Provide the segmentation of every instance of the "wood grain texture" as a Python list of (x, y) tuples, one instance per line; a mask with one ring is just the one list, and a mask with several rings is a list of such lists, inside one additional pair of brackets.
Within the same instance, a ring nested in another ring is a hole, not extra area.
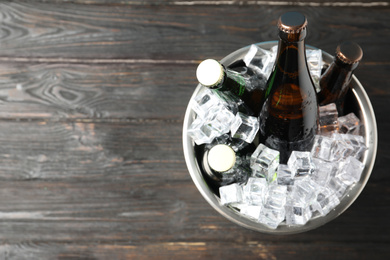
[[(39, 62), (46, 58), (56, 62), (68, 59), (84, 62), (99, 59), (128, 59), (130, 63), (138, 60), (155, 61), (153, 60), (198, 61), (209, 57), (221, 58), (237, 49), (255, 42), (276, 40), (276, 22), (281, 13), (290, 10), (297, 10), (296, 6), (236, 6), (205, 6), (201, 5), (189, 6), (160, 5), (156, 6), (131, 5), (127, 9), (116, 6), (84, 5), (66, 4), (64, 8), (61, 4), (12, 3), (0, 6), (2, 12), (0, 61), (5, 61), (12, 56)], [(315, 7), (301, 6), (298, 10), (306, 14), (309, 21), (309, 32), (307, 43), (333, 53), (338, 42), (344, 40), (353, 40), (359, 42), (365, 50), (364, 61), (369, 62), (387, 62), (390, 55), (384, 35), (389, 32), (390, 20), (387, 7), (366, 8), (362, 7), (340, 7), (338, 12), (332, 12), (334, 7)], [(381, 49), (381, 56), (376, 50)]]
[(169, 120), (183, 120), (185, 109), (193, 91), (197, 85), (195, 75), (196, 64), (117, 64), (113, 65), (101, 64), (97, 65), (79, 64), (50, 64), (8, 63), (0, 65), (0, 103), (2, 107), (0, 111), (0, 119), (23, 118), (49, 118), (64, 119), (68, 118), (79, 119), (85, 118), (106, 119), (138, 119), (143, 118)]
[(303, 234), (282, 237), (261, 234), (244, 229), (226, 220), (212, 209), (199, 194), (189, 177), (182, 158), (180, 138), (181, 124), (157, 121), (149, 122), (99, 123), (71, 123), (39, 121), (29, 122), (5, 122), (1, 124), (0, 188), (2, 200), (0, 204), (0, 240), (6, 241), (6, 251), (17, 256), (30, 256), (42, 259), (59, 258), (72, 255), (78, 258), (105, 259), (108, 254), (118, 254), (119, 260), (128, 257), (157, 259), (180, 258), (229, 258), (243, 253), (243, 259), (250, 259), (256, 256), (266, 259), (300, 256), (341, 259), (347, 255), (351, 258), (368, 257), (372, 252), (367, 246), (374, 245), (377, 252), (387, 253), (389, 238), (386, 231), (390, 201), (385, 188), (389, 183), (389, 178), (385, 176), (379, 177), (375, 174), (357, 201), (340, 217), (325, 226)]
[[(390, 9), (387, 2), (357, 1), (290, 1), (185, 1), (163, 0), (152, 1), (80, 0), (72, 1), (20, 1), (0, 4), (0, 259), (382, 259), (389, 259), (390, 225), (389, 167), (390, 133), (390, 93), (387, 75), (389, 70)], [(361, 44), (365, 57), (355, 74), (364, 86), (375, 110), (379, 136), (378, 155), (371, 178), (360, 196), (346, 212), (323, 227), (301, 234), (285, 236), (267, 235), (244, 229), (223, 218), (203, 199), (190, 178), (184, 160), (181, 141), (184, 112), (196, 85), (195, 74), (196, 64), (205, 58), (221, 58), (238, 48), (257, 42), (276, 39), (275, 27), (278, 16), (285, 11), (298, 9), (308, 16), (310, 29), (306, 42), (331, 53), (340, 41), (353, 40)]]
[(326, 1), (312, 0), (290, 1), (283, 1), (279, 0), (273, 1), (265, 1), (243, 0), (75, 0), (69, 1), (65, 0), (18, 0), (18, 2), (31, 2), (54, 3), (64, 3), (68, 2), (80, 4), (94, 4), (117, 5), (176, 5), (180, 6), (189, 5), (203, 5), (210, 6), (221, 5), (236, 6), (240, 5), (263, 6), (271, 6), (275, 5), (284, 6), (332, 6), (336, 7), (345, 6), (360, 6), (364, 7), (383, 6), (387, 6), (390, 4), (386, 1), (358, 0), (330, 0)]

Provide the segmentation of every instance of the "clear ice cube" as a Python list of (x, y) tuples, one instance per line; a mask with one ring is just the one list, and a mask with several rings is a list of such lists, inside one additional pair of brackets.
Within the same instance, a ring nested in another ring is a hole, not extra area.
[(247, 67), (253, 70), (256, 74), (268, 79), (269, 75), (270, 76), (275, 58), (277, 54), (267, 50), (266, 50), (254, 44), (253, 43), (250, 47), (243, 60)]
[(277, 183), (280, 185), (286, 185), (286, 186), (295, 184), (294, 183), (294, 178), (291, 177), (291, 171), (288, 166), (289, 165), (283, 164), (279, 164), (277, 172)]
[(309, 221), (312, 216), (312, 212), (310, 208), (310, 205), (308, 205), (297, 203), (293, 201), (288, 201), (285, 207), (285, 211), (286, 223), (288, 225), (304, 225)]
[(338, 161), (344, 159), (353, 154), (354, 150), (354, 147), (350, 144), (344, 140), (343, 135), (338, 133), (334, 133), (331, 138), (333, 140), (330, 154), (329, 159), (331, 161)]
[(187, 133), (194, 141), (197, 145), (199, 145), (207, 143), (211, 143), (215, 137), (219, 135), (219, 132), (214, 129), (211, 125), (207, 124), (205, 124), (205, 120), (201, 118), (196, 118), (191, 124), (189, 128), (188, 129)]
[(293, 186), (291, 186), (291, 190), (289, 194), (289, 198), (292, 202), (297, 203), (304, 206), (308, 206), (314, 201), (317, 196), (318, 191), (320, 186), (310, 178), (311, 177), (306, 176), (295, 181)]
[(336, 177), (335, 178), (331, 178), (327, 186), (325, 187), (327, 187), (334, 191), (337, 197), (341, 200), (341, 198), (345, 195), (347, 190), (349, 186), (343, 182), (343, 181)]
[(243, 201), (243, 197), (242, 188), (239, 184), (235, 183), (232, 184), (219, 187), (220, 198), (221, 200), (220, 201), (222, 205), (227, 205), (235, 203), (240, 203)]
[(311, 179), (321, 186), (326, 186), (329, 182), (331, 178), (333, 178), (336, 174), (338, 167), (338, 163), (330, 162), (315, 158), (313, 158), (313, 161), (316, 166), (315, 168), (316, 168), (314, 172), (311, 177)]
[(287, 198), (287, 186), (283, 185), (271, 184), (273, 185), (269, 185), (267, 198), (265, 202), (264, 207), (276, 210), (280, 210), (285, 206)]
[(310, 152), (293, 151), (290, 156), (287, 163), (291, 171), (292, 177), (297, 176), (301, 176), (308, 175), (312, 174), (315, 168), (315, 166), (312, 160), (312, 157)]
[(350, 156), (345, 161), (341, 163), (341, 168), (337, 174), (336, 177), (341, 180), (341, 181), (347, 185), (351, 185), (358, 182), (360, 179), (365, 165), (354, 157)]
[(236, 160), (236, 164), (237, 166), (233, 168), (233, 177), (235, 182), (241, 184), (247, 183), (248, 180), (252, 173), (252, 172), (249, 166), (249, 162), (248, 161), (247, 163), (245, 158), (237, 158)]
[(312, 79), (318, 93), (320, 88), (319, 83), (320, 80), (323, 63), (322, 55), (322, 51), (319, 49), (306, 49), (306, 57), (308, 66)]
[(209, 115), (205, 118), (209, 119), (205, 122), (208, 122), (210, 124), (222, 134), (227, 133), (230, 131), (231, 124), (235, 121), (235, 115), (223, 106), (215, 106), (209, 110)]
[(360, 131), (360, 120), (354, 113), (350, 113), (346, 115), (338, 118), (339, 124), (340, 133), (349, 134), (359, 135)]
[(220, 100), (218, 96), (213, 92), (210, 89), (202, 87), (196, 96), (192, 99), (190, 103), (192, 110), (196, 113), (198, 118), (206, 118), (207, 115), (210, 108), (214, 106), (217, 106), (221, 104), (222, 100)]
[(238, 112), (235, 119), (230, 128), (231, 133), (231, 137), (243, 140), (248, 143), (252, 143), (259, 129), (259, 122), (257, 118), (257, 117), (248, 116), (242, 113)]
[(261, 205), (249, 205), (245, 204), (245, 205), (241, 207), (240, 212), (242, 214), (252, 219), (257, 221), (259, 219), (261, 212), (263, 208), (263, 206)]
[(338, 132), (339, 125), (338, 120), (338, 113), (337, 108), (335, 103), (332, 103), (327, 105), (319, 107), (319, 115), (320, 131), (321, 135), (330, 135), (333, 133)]
[(264, 207), (262, 210), (258, 221), (269, 228), (274, 229), (276, 229), (279, 225), (285, 218), (285, 208), (274, 210), (276, 209), (268, 208)]
[(248, 205), (263, 205), (266, 199), (267, 194), (268, 190), (268, 185), (267, 181), (263, 178), (250, 177), (247, 182), (246, 185), (243, 186), (243, 190), (244, 200)]
[(237, 113), (239, 109), (238, 106), (242, 101), (237, 97), (227, 92), (226, 93), (204, 87), (202, 87), (196, 96), (191, 100), (190, 104), (192, 109), (197, 115), (197, 117), (203, 118), (207, 118), (215, 116), (215, 111), (222, 108), (227, 110), (234, 115)]
[(192, 108), (195, 112), (197, 114), (197, 118), (193, 121), (188, 130), (188, 134), (194, 141), (198, 145), (206, 143), (210, 143), (216, 137), (229, 132), (231, 125), (235, 120), (235, 115), (228, 106), (228, 102), (227, 102), (222, 99), (214, 92), (204, 87), (200, 92), (195, 98), (192, 102)]
[(362, 158), (366, 150), (368, 149), (364, 141), (364, 137), (359, 135), (345, 134), (343, 135), (341, 135), (341, 136), (346, 143), (352, 147), (353, 147), (353, 152), (351, 153), (351, 157), (352, 156), (359, 160)]
[(248, 143), (243, 140), (234, 138), (231, 138), (229, 134), (224, 134), (214, 138), (214, 139), (211, 143), (207, 145), (207, 148), (210, 148), (218, 144), (226, 144), (230, 146), (235, 152), (237, 152), (243, 149), (249, 145)]
[(279, 151), (271, 149), (260, 143), (252, 155), (251, 158), (250, 166), (254, 172), (253, 175), (259, 177), (265, 177), (269, 181), (273, 181), (276, 176), (276, 170), (279, 164)]
[(313, 158), (317, 158), (327, 161), (331, 158), (330, 157), (331, 147), (333, 142), (332, 138), (326, 136), (316, 135), (315, 138), (311, 153), (311, 154)]
[(325, 187), (323, 187), (319, 193), (318, 193), (316, 201), (312, 204), (312, 210), (314, 211), (318, 211), (322, 217), (326, 215), (338, 205), (340, 204), (340, 201), (338, 197), (332, 189)]

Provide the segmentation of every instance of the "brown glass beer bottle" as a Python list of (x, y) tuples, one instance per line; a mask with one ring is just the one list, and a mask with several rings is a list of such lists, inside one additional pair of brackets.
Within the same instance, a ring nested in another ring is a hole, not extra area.
[(280, 152), (280, 163), (286, 163), (292, 151), (309, 151), (313, 144), (315, 135), (318, 128), (318, 109), (316, 91), (309, 72), (306, 57), (304, 39), (306, 35), (307, 18), (299, 12), (289, 12), (282, 15), (278, 20), (279, 38), (277, 57), (271, 74), (267, 82), (265, 96), (265, 101), (262, 107), (259, 117), (260, 126), (259, 137), (260, 141), (267, 146)]
[(349, 88), (349, 84), (352, 78), (353, 72), (357, 67), (363, 55), (363, 52), (361, 48), (357, 43), (351, 42), (344, 42), (337, 46), (335, 58), (328, 68), (321, 77), (320, 82), (320, 92), (316, 95), (318, 95), (318, 99), (319, 105), (326, 105), (332, 103), (336, 103), (339, 115), (343, 115), (344, 99), (346, 94)]

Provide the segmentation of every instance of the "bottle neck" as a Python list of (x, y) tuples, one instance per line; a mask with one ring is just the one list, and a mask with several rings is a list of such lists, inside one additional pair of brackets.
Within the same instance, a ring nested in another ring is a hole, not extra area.
[(246, 82), (244, 77), (238, 73), (234, 71), (224, 68), (224, 74), (222, 82), (215, 88), (221, 91), (230, 91), (236, 95), (241, 97), (244, 93), (246, 89)]
[[(280, 38), (278, 46), (277, 65), (279, 70), (284, 74), (293, 79), (298, 77), (298, 72), (307, 70), (307, 66), (305, 50), (305, 44), (304, 39), (295, 42), (291, 42), (281, 39)], [(306, 68), (302, 68), (303, 65)]]
[(351, 71), (351, 72), (356, 69), (359, 63), (358, 62), (351, 64), (347, 64), (343, 62), (336, 58), (335, 57), (334, 62), (338, 67), (339, 67), (347, 71)]
[(335, 60), (323, 74), (320, 80), (320, 86), (321, 90), (318, 94), (319, 105), (324, 105), (335, 102), (338, 106), (339, 113), (342, 113), (342, 109), (339, 106), (343, 103), (343, 99), (348, 89), (349, 84), (352, 78), (353, 73), (353, 69), (349, 66), (345, 66), (345, 64), (341, 64)]

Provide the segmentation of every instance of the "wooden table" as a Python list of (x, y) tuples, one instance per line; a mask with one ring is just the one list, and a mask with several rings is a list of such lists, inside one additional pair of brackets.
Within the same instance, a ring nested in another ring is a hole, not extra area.
[[(73, 1), (18, 1), (0, 5), (0, 259), (387, 259), (390, 255), (390, 166), (390, 91), (388, 78), (390, 69), (390, 7), (387, 1), (281, 1), (185, 1), (163, 0), (146, 1), (126, 0), (81, 0)], [(235, 50), (252, 43), (277, 39), (276, 22), (280, 14), (290, 10), (302, 11), (310, 21), (307, 43), (333, 54), (337, 44), (345, 40), (357, 41), (364, 49), (364, 58), (355, 74), (364, 86), (372, 102), (378, 122), (379, 144), (376, 163), (368, 184), (356, 202), (340, 217), (320, 228), (299, 235), (275, 236), (254, 232), (233, 224), (220, 215), (205, 201), (192, 182), (184, 161), (181, 138), (184, 112), (196, 84), (195, 71), (197, 64), (205, 58), (220, 59)]]

